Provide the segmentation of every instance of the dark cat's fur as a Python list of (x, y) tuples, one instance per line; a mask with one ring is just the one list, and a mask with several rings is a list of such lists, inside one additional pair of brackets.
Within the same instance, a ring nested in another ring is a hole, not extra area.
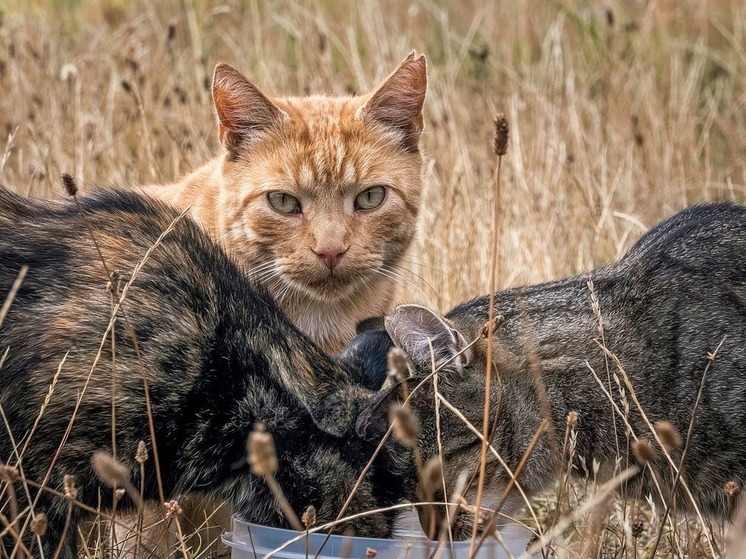
[[(546, 487), (559, 470), (566, 418), (570, 411), (578, 412), (576, 471), (590, 470), (595, 459), (600, 463), (602, 475), (612, 472), (619, 445), (621, 457), (626, 456), (625, 424), (617, 415), (615, 435), (610, 403), (589, 368), (607, 385), (606, 361), (588, 283), (591, 279), (599, 302), (606, 348), (618, 357), (650, 422), (669, 421), (684, 439), (694, 412), (694, 404), (705, 369), (709, 366), (684, 464), (683, 477), (702, 511), (708, 515), (725, 516), (734, 503), (726, 498), (724, 486), (732, 480), (740, 489), (746, 481), (746, 207), (728, 203), (691, 207), (653, 228), (619, 261), (570, 279), (499, 292), (495, 298), (495, 313), (502, 316), (494, 335), (494, 361), (499, 379), (492, 382), (492, 410), (499, 408), (492, 443), (511, 468), (515, 468), (544, 416), (532, 369), (540, 374), (553, 427), (534, 449), (519, 480), (529, 496)], [(429, 338), (440, 362), (453, 358), (464, 343), (478, 338), (488, 318), (488, 297), (481, 297), (452, 309), (444, 321), (422, 307), (402, 306), (386, 322), (387, 330), (408, 355), (420, 376), (431, 370)], [(486, 371), (486, 339), (482, 339), (443, 369), (443, 373), (458, 368), (467, 380)], [(479, 458), (478, 443), (467, 453), (465, 441), (446, 468), (447, 483), (452, 487), (459, 472), (476, 472)], [(630, 408), (629, 421), (637, 438), (655, 440), (627, 390)], [(659, 448), (652, 466), (667, 492), (673, 484), (671, 469)], [(387, 350), (377, 340), (358, 362), (379, 368)], [(490, 459), (488, 487), (499, 490), (508, 480), (504, 470)], [(424, 426), (434, 423), (432, 406), (424, 400), (415, 403)], [(633, 483), (657, 497), (649, 472), (637, 476)], [(470, 403), (468, 398), (453, 403), (466, 410), (480, 406), (482, 395), (475, 394)], [(678, 508), (689, 508), (690, 501), (679, 488), (676, 492)], [(515, 493), (505, 508), (509, 512), (523, 503)], [(611, 393), (621, 410), (620, 391), (612, 379)], [(425, 457), (435, 452), (434, 443), (423, 441)], [(610, 372), (624, 378), (612, 359), (608, 358)], [(680, 463), (681, 448), (672, 451), (673, 462)], [(360, 432), (371, 431), (371, 424), (364, 424)]]
[[(353, 371), (321, 352), (283, 316), (267, 293), (252, 287), (239, 269), (189, 218), (183, 218), (153, 251), (130, 288), (116, 325), (117, 458), (134, 472), (140, 471), (134, 459), (139, 440), (150, 441), (141, 371), (147, 376), (164, 488), (167, 498), (195, 489), (231, 501), (235, 511), (252, 521), (281, 526), (286, 524), (264, 482), (250, 473), (246, 460), (246, 438), (256, 421), (263, 421), (275, 439), (279, 461), (278, 480), (296, 512), (314, 503), (319, 522), (334, 519), (376, 444), (360, 440), (348, 428), (371, 393), (357, 384)], [(17, 442), (28, 436), (61, 361), (67, 355), (50, 401), (21, 461), (25, 477), (41, 483), (68, 425), (109, 322), (112, 304), (104, 268), (74, 202), (44, 202), (25, 199), (0, 188), (0, 298), (4, 300), (24, 264), (29, 270), (0, 329), (0, 353), (8, 352), (0, 370), (0, 402)], [(131, 193), (101, 192), (80, 202), (109, 269), (121, 271), (121, 290), (144, 255), (177, 215), (175, 211)], [(47, 486), (62, 491), (64, 474), (74, 474), (80, 501), (107, 509), (111, 504), (112, 490), (104, 489), (91, 469), (91, 455), (96, 449), (111, 451), (111, 344), (106, 336), (101, 357), (88, 384), (67, 442), (56, 459)], [(385, 453), (357, 491), (349, 513), (393, 504), (412, 491), (407, 452)], [(41, 541), (47, 558), (53, 556), (65, 522), (67, 502), (43, 492), (33, 510), (47, 513), (50, 526)], [(353, 522), (356, 533), (384, 536), (391, 532), (391, 516), (379, 514)], [(75, 506), (62, 558), (75, 557), (78, 521), (84, 514)], [(145, 483), (146, 498), (153, 499), (158, 495), (151, 452)], [(8, 435), (0, 436), (0, 456), (11, 464), (16, 462)], [(123, 316), (134, 328), (142, 358), (141, 369)], [(22, 486), (16, 483), (20, 511), (26, 506)], [(3, 514), (8, 515), (7, 491), (2, 500)]]

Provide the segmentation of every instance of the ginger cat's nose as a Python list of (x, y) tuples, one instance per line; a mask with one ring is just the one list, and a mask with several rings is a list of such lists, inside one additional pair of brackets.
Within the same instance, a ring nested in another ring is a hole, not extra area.
[(322, 247), (313, 249), (314, 253), (321, 259), (330, 270), (334, 269), (337, 265), (340, 257), (346, 252), (348, 247), (333, 246), (331, 247)]

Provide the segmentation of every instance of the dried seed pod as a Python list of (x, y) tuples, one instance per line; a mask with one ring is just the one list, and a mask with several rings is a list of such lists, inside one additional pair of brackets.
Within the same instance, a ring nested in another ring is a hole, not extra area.
[(301, 520), (303, 524), (307, 529), (313, 526), (316, 522), (316, 510), (313, 505), (309, 505), (306, 509), (302, 515)]
[(259, 476), (264, 476), (272, 474), (278, 470), (278, 462), (273, 438), (271, 434), (266, 432), (266, 428), (263, 424), (258, 423), (249, 435), (248, 442), (248, 462), (251, 468), (252, 473)]
[(142, 464), (147, 461), (148, 457), (148, 452), (147, 447), (145, 442), (141, 440), (138, 444), (137, 453), (136, 451), (135, 459), (138, 463)]
[(420, 483), (425, 495), (430, 496), (434, 495), (443, 488), (443, 470), (440, 458), (436, 456), (428, 460), (424, 465), (421, 471)]
[(674, 449), (680, 448), (682, 443), (681, 437), (675, 427), (669, 421), (660, 421), (655, 424), (655, 429), (665, 449), (669, 452)]
[(102, 451), (98, 451), (93, 454), (91, 463), (94, 471), (99, 479), (107, 485), (113, 488), (126, 486), (129, 481), (129, 472), (126, 466), (115, 460), (112, 456)]
[(398, 405), (390, 408), (390, 421), (393, 425), (393, 434), (401, 443), (413, 449), (417, 444), (418, 438), (421, 430), (419, 421), (417, 417), (408, 406)]
[(643, 439), (641, 439), (633, 442), (632, 447), (633, 455), (640, 466), (644, 466), (649, 462), (656, 460), (656, 454), (654, 449), (650, 442)]
[(642, 519), (638, 518), (633, 524), (631, 528), (631, 533), (632, 537), (636, 539), (640, 537), (644, 533), (645, 525)]
[(388, 352), (387, 361), (389, 373), (400, 380), (405, 380), (408, 376), (408, 368), (406, 356), (400, 348), (394, 347)]
[(741, 492), (741, 487), (739, 483), (733, 480), (727, 482), (724, 486), (724, 491), (728, 497), (733, 497), (737, 495)]
[(18, 480), (20, 476), (19, 471), (16, 467), (9, 466), (5, 464), (0, 464), (0, 479), (8, 483), (12, 483)]
[(495, 131), (493, 141), (493, 152), (499, 157), (504, 156), (507, 151), (509, 136), (509, 124), (507, 119), (503, 113), (500, 113), (496, 115), (494, 122), (495, 124)]
[(43, 536), (46, 532), (48, 525), (48, 520), (46, 514), (42, 512), (35, 515), (30, 524), (30, 528), (33, 534), (40, 536)]
[(179, 504), (177, 500), (165, 501), (164, 504), (166, 518), (174, 518), (180, 516), (183, 512), (182, 508)]
[(77, 488), (75, 484), (75, 480), (73, 476), (66, 474), (63, 478), (63, 484), (64, 492), (66, 497), (73, 500), (77, 498)]
[(62, 181), (66, 191), (69, 196), (75, 196), (78, 191), (78, 187), (75, 179), (71, 175), (67, 173), (62, 173)]

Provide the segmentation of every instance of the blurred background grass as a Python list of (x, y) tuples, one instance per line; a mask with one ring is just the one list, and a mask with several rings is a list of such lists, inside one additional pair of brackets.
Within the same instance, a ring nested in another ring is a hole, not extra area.
[(654, 222), (689, 204), (718, 199), (746, 200), (746, 5), (740, 0), (680, 1), (502, 1), (467, 0), (355, 1), (306, 0), (246, 1), (5, 0), (0, 6), (0, 183), (33, 196), (61, 196), (60, 173), (70, 172), (84, 185), (129, 185), (172, 180), (217, 153), (218, 143), (209, 89), (212, 68), (216, 61), (228, 61), (272, 95), (365, 92), (383, 78), (413, 48), (428, 55), (430, 81), (423, 144), (428, 158), (420, 237), (409, 265), (413, 273), (408, 298), (443, 309), (487, 290), (494, 160), (491, 148), (494, 112), (505, 112), (511, 124), (511, 142), (503, 167), (499, 285), (508, 286), (574, 274), (617, 257)]

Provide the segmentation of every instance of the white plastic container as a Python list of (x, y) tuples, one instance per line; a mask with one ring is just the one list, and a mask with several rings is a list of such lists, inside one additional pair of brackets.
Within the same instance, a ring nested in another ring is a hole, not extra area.
[[(313, 559), (321, 548), (319, 559), (430, 559), (469, 559), (470, 541), (453, 542), (453, 556), (450, 544), (436, 542), (417, 536), (401, 539), (379, 539), (334, 535), (328, 536), (322, 533), (310, 533), (307, 539), (305, 533), (247, 523), (233, 517), (233, 532), (225, 533), (222, 538), (223, 543), (231, 548), (231, 559), (260, 559), (290, 541), (296, 539), (271, 556), (280, 559)], [(504, 559), (517, 558), (524, 554), (531, 533), (524, 528), (515, 525), (501, 531), (503, 543), (487, 538), (476, 557), (478, 559)]]

